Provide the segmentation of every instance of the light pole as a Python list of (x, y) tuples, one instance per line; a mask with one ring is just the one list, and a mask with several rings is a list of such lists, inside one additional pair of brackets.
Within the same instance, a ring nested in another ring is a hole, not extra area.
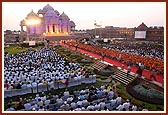
[(95, 20), (94, 26), (95, 24), (95, 39), (96, 37), (96, 27), (99, 27), (99, 38), (101, 38), (101, 30), (102, 24), (97, 24)]
[(94, 24), (95, 26), (95, 39), (96, 37), (96, 20)]

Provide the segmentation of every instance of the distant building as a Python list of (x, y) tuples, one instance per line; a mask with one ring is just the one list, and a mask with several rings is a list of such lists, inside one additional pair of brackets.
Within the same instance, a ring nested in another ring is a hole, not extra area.
[(16, 31), (16, 30), (13, 31), (9, 30), (5, 30), (4, 33), (4, 42), (7, 43), (14, 43), (18, 41), (19, 40), (20, 42), (20, 30)]
[(145, 31), (146, 33), (146, 40), (156, 40), (163, 41), (164, 39), (164, 27), (158, 27), (156, 26), (152, 27), (148, 27), (143, 23), (141, 24), (136, 28), (135, 27), (135, 31)]
[[(26, 31), (27, 35), (26, 37), (30, 40), (39, 40), (43, 38), (51, 38), (52, 40), (57, 39), (57, 36), (66, 36), (66, 37), (72, 34), (75, 29), (75, 23), (72, 21), (70, 19), (64, 12), (61, 14), (56, 10), (48, 4), (42, 9), (39, 9), (37, 13), (37, 14), (33, 12), (33, 10), (27, 15), (25, 19), (24, 19), (20, 22), (21, 30), (21, 34), (25, 32)], [(24, 29), (25, 27), (26, 29), (25, 31)]]
[(90, 30), (86, 30), (91, 36), (93, 39), (95, 36), (95, 35), (100, 37), (101, 38), (133, 38), (134, 34), (134, 28), (119, 27), (107, 26), (104, 27), (106, 28), (98, 28)]
[(105, 29), (104, 36), (105, 34), (106, 38), (111, 38), (112, 35), (113, 37), (114, 38), (132, 38), (132, 37), (134, 33), (134, 29), (132, 28), (120, 27), (106, 26)]
[[(141, 24), (136, 28), (137, 27), (133, 28), (120, 27), (106, 26), (104, 27), (106, 28), (97, 28), (89, 30), (86, 30), (87, 33), (93, 38), (95, 38), (95, 36), (100, 36), (100, 38), (124, 38), (134, 40), (138, 40), (135, 37), (135, 35), (138, 31), (139, 33), (137, 34), (145, 34), (144, 37), (145, 35), (145, 40), (162, 40), (160, 41), (164, 40), (164, 27), (155, 27), (157, 26), (152, 27), (148, 27), (143, 23)], [(142, 33), (143, 32), (145, 33)]]

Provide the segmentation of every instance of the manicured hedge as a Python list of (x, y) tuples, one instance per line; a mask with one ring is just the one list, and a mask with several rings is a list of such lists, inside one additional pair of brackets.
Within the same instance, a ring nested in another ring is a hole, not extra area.
[(158, 91), (154, 89), (146, 87), (147, 86), (144, 86), (138, 82), (136, 81), (135, 81), (131, 83), (126, 86), (126, 89), (129, 94), (138, 99), (142, 101), (143, 101), (153, 104), (158, 104), (163, 105), (164, 103), (164, 95), (162, 94)]
[(95, 70), (93, 71), (96, 73), (103, 76), (109, 76), (114, 73), (114, 72), (108, 69), (103, 69), (99, 71)]
[(92, 63), (92, 61), (91, 60), (83, 59), (78, 62), (83, 63)]

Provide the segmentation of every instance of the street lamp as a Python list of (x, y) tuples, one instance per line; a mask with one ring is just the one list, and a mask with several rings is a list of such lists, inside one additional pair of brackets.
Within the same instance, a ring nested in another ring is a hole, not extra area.
[(96, 37), (96, 20), (94, 24), (95, 28), (95, 39)]
[(101, 38), (101, 30), (102, 24), (97, 24), (95, 20), (94, 26), (95, 24), (95, 39), (96, 37), (96, 27), (99, 27), (99, 33), (100, 31), (99, 38)]

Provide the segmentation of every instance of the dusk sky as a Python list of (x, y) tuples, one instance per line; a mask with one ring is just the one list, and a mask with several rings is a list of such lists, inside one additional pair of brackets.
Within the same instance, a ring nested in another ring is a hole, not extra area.
[(103, 2), (82, 2), (49, 2), (3, 2), (2, 5), (2, 17), (3, 21), (2, 25), (4, 30), (8, 29), (13, 30), (20, 30), (20, 21), (24, 19), (27, 15), (32, 9), (36, 14), (39, 9), (41, 9), (48, 4), (51, 6), (61, 14), (62, 14), (63, 10), (65, 14), (67, 14), (70, 19), (70, 20), (74, 21), (76, 25), (76, 29), (80, 30), (81, 29), (93, 29), (94, 27), (94, 21), (96, 20), (97, 23), (102, 23), (102, 27), (108, 26), (121, 27), (136, 27), (140, 25), (143, 21), (148, 27), (153, 26), (165, 26), (166, 8), (166, 2), (139, 2), (141, 3), (135, 2)]

